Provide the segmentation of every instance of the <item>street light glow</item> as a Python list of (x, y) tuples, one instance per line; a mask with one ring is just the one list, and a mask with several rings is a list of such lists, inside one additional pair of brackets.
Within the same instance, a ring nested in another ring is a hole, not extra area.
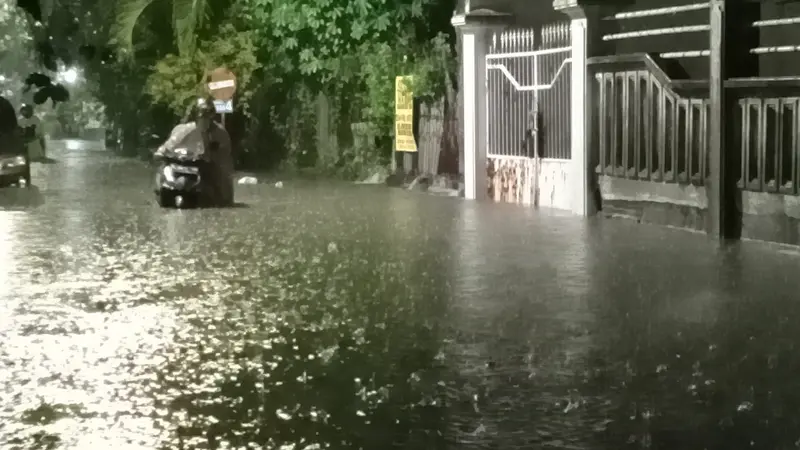
[(66, 83), (71, 84), (75, 83), (77, 81), (78, 75), (78, 74), (76, 70), (77, 69), (71, 68), (62, 73), (62, 78)]

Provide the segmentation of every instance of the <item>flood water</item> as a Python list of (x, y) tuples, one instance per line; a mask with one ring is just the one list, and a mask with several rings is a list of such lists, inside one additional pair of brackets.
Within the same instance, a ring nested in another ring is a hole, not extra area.
[(56, 163), (34, 167), (34, 189), (0, 191), (0, 449), (26, 449), (409, 449), (789, 449), (800, 445), (800, 302), (800, 256), (794, 251), (749, 242), (722, 250), (703, 235), (620, 221), (589, 220), (512, 206), (470, 202), (374, 186), (285, 180), (283, 189), (269, 185), (237, 186), (238, 209), (174, 211), (157, 208), (151, 190), (152, 170), (140, 162), (116, 158), (88, 147), (54, 148)]

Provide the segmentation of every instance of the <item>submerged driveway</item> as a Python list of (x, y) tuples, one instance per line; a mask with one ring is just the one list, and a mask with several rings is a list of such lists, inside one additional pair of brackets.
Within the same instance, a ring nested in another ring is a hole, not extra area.
[(792, 251), (750, 243), (721, 252), (705, 236), (626, 222), (587, 220), (515, 207), (422, 195), (382, 187), (285, 180), (282, 190), (271, 185), (237, 186), (238, 209), (185, 211), (160, 210), (153, 201), (151, 168), (89, 147), (54, 148), (56, 163), (34, 167), (34, 191), (0, 191), (0, 448), (104, 449), (221, 448), (303, 449), (574, 448), (776, 449), (793, 447), (800, 438), (800, 352), (800, 258)]

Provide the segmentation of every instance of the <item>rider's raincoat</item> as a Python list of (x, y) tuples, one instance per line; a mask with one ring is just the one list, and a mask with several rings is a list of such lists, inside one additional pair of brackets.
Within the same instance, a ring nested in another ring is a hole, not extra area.
[(155, 153), (158, 156), (162, 156), (166, 153), (180, 147), (185, 148), (191, 157), (197, 158), (204, 155), (204, 148), (202, 136), (196, 126), (196, 122), (191, 122), (184, 124), (180, 124), (173, 128), (167, 141), (158, 148)]

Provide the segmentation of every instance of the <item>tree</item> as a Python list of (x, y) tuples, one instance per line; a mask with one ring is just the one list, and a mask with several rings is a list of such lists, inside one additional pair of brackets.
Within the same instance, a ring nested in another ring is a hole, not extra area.
[[(392, 129), (394, 77), (398, 75), (414, 75), (419, 84), (414, 86), (416, 94), (443, 86), (448, 73), (454, 68), (447, 58), (442, 58), (442, 52), (452, 59), (452, 27), (449, 22), (455, 2), (448, 0), (327, 0), (312, 2), (305, 0), (241, 0), (244, 18), (256, 34), (265, 71), (282, 92), (301, 92), (304, 98), (288, 99), (289, 103), (303, 104), (314, 100), (306, 92), (323, 93), (330, 98), (337, 118), (338, 156), (326, 159), (339, 167), (345, 160), (378, 162), (389, 153)], [(381, 140), (362, 154), (352, 147), (356, 144), (350, 131), (353, 122), (367, 122), (369, 133)], [(296, 89), (299, 84), (308, 89)]]
[[(195, 51), (201, 36), (207, 35), (209, 30), (216, 31), (220, 23), (228, 17), (234, 0), (217, 0), (212, 2), (208, 0), (167, 0), (160, 2), (171, 6), (171, 26), (174, 37), (174, 43), (179, 54), (189, 54)], [(136, 28), (146, 10), (150, 9), (160, 1), (156, 0), (116, 0), (116, 12), (112, 39), (122, 51), (130, 51), (133, 47)]]
[(22, 99), (22, 91), (29, 91), (34, 87), (38, 88), (33, 94), (32, 100), (39, 105), (50, 99), (57, 101), (65, 101), (68, 95), (63, 87), (53, 84), (48, 76), (41, 74), (43, 67), (36, 63), (36, 48), (32, 31), (34, 31), (24, 11), (19, 9), (9, 0), (0, 0), (0, 66), (3, 70), (1, 74), (0, 83), (4, 95), (10, 98), (18, 104), (32, 99)]
[(20, 88), (26, 76), (33, 72), (42, 69), (34, 63), (35, 49), (32, 36), (28, 29), (28, 23), (23, 12), (19, 10), (8, 0), (0, 0), (0, 67), (2, 67), (3, 83), (8, 90), (12, 84), (18, 84)]
[(357, 71), (358, 53), (366, 43), (377, 43), (392, 42), (403, 44), (409, 33), (409, 27), (414, 20), (422, 21), (425, 9), (434, 0), (328, 0), (313, 2), (302, 0), (243, 0), (245, 17), (250, 19), (253, 29), (260, 31), (261, 47), (270, 53), (262, 55), (272, 63), (271, 71), (279, 75), (301, 77), (307, 82), (321, 86), (335, 79), (344, 82), (351, 80)]
[[(178, 50), (182, 53), (191, 53), (194, 49), (196, 41), (196, 33), (203, 25), (207, 15), (208, 5), (207, 0), (170, 0), (172, 7), (172, 13), (173, 29)], [(115, 24), (114, 38), (117, 44), (123, 49), (128, 50), (133, 48), (134, 32), (136, 26), (145, 10), (157, 0), (120, 0), (117, 4), (117, 13)]]
[[(115, 65), (117, 53), (111, 42), (111, 29), (109, 25), (114, 23), (116, 9), (110, 6), (107, 0), (58, 0), (16, 0), (18, 8), (26, 15), (28, 28), (33, 41), (32, 44), (40, 66), (44, 69), (35, 71), (28, 76), (25, 81), (28, 86), (37, 88), (34, 99), (35, 103), (43, 103), (49, 99), (54, 103), (68, 100), (69, 94), (63, 85), (53, 82), (51, 74), (58, 71), (60, 67), (71, 67), (77, 64), (104, 68)], [(159, 48), (157, 39), (155, 44), (149, 42), (149, 47)]]

